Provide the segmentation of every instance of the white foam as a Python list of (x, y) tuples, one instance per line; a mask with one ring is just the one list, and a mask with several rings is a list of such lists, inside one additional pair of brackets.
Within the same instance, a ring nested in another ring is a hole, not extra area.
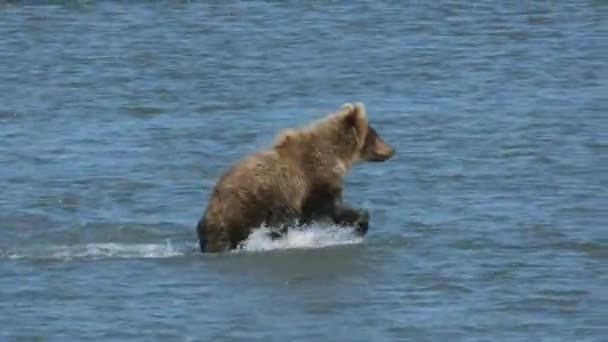
[(320, 248), (335, 245), (347, 245), (361, 243), (363, 238), (354, 234), (352, 229), (342, 227), (313, 224), (302, 228), (289, 230), (285, 237), (273, 239), (267, 234), (270, 230), (266, 227), (262, 227), (253, 231), (246, 241), (241, 244), (241, 249), (247, 251), (261, 251), (281, 249), (304, 248)]
[(58, 246), (49, 246), (38, 249), (35, 252), (31, 251), (17, 251), (7, 254), (10, 259), (69, 259), (90, 259), (113, 258), (166, 258), (185, 255), (185, 251), (174, 248), (168, 240), (165, 244), (133, 244), (111, 243), (93, 243), (76, 245)]

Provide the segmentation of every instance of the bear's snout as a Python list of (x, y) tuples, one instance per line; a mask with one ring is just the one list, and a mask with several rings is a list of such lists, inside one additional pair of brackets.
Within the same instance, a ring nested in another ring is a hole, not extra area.
[(395, 153), (396, 152), (395, 149), (387, 144), (383, 143), (380, 144), (384, 145), (379, 149), (377, 153), (379, 157), (380, 157), (382, 161), (390, 159)]
[(367, 160), (372, 161), (380, 162), (385, 161), (391, 158), (395, 153), (396, 152), (394, 148), (389, 145), (378, 139), (375, 144), (372, 154), (371, 158)]
[(374, 162), (380, 162), (385, 161), (391, 158), (395, 153), (395, 149), (391, 146), (385, 143), (381, 137), (377, 133), (373, 127), (368, 126), (368, 131), (366, 139), (361, 151), (360, 155), (362, 160)]

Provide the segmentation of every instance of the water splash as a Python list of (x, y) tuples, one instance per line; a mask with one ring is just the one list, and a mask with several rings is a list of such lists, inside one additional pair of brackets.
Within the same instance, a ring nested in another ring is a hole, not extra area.
[(305, 248), (320, 248), (335, 245), (345, 245), (361, 243), (363, 238), (354, 234), (353, 229), (330, 225), (330, 226), (314, 224), (297, 229), (293, 229), (284, 237), (277, 239), (272, 239), (268, 234), (270, 230), (266, 227), (262, 227), (252, 232), (248, 239), (241, 244), (241, 250), (248, 251), (262, 251), (282, 249)]

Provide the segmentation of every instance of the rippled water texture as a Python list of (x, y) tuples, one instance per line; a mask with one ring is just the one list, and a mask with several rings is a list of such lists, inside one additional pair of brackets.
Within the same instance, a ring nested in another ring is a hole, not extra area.
[[(68, 2), (62, 6), (0, 1), (0, 341), (140, 340), (185, 341), (328, 341), (606, 341), (608, 334), (608, 116), (608, 8), (605, 1), (456, 1), (350, 2), (145, 2)], [(269, 241), (259, 232), (248, 239), (245, 251), (223, 255), (202, 255), (196, 251), (195, 225), (205, 207), (210, 189), (223, 170), (240, 157), (270, 143), (276, 131), (321, 117), (347, 101), (364, 101), (378, 133), (398, 151), (389, 163), (357, 165), (346, 178), (346, 200), (370, 210), (372, 220), (368, 236), (360, 240), (339, 229), (317, 225), (279, 241)]]

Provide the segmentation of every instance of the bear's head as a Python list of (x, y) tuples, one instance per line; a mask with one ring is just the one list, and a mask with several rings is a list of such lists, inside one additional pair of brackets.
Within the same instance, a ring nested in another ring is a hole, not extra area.
[(274, 147), (281, 155), (303, 161), (308, 164), (321, 165), (335, 164), (342, 173), (351, 166), (354, 161), (370, 161), (379, 162), (387, 160), (393, 156), (395, 152), (394, 148), (385, 143), (368, 121), (363, 103), (357, 102), (343, 104), (338, 111), (321, 120), (314, 122), (307, 127), (296, 129), (287, 129), (283, 131), (275, 138)]
[(381, 162), (390, 159), (395, 153), (395, 149), (384, 142), (382, 138), (377, 133), (375, 129), (370, 125), (368, 121), (364, 104), (360, 102), (353, 103), (346, 103), (341, 106), (338, 118), (347, 132), (346, 136), (350, 137), (354, 136), (356, 140), (356, 151), (355, 160), (359, 160), (375, 162)]

